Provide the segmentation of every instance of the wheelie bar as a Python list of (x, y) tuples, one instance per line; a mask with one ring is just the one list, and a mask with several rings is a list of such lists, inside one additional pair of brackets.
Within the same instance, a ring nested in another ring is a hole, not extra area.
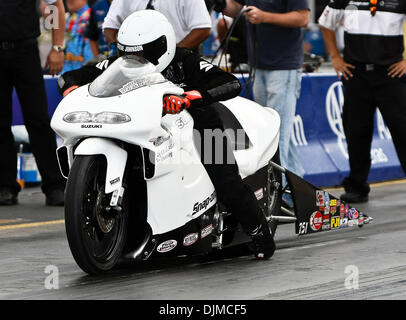
[(294, 206), (292, 209), (281, 206), (281, 216), (274, 216), (270, 218), (280, 222), (295, 222), (296, 229), (296, 233), (301, 235), (325, 231), (343, 229), (349, 227), (356, 226), (360, 227), (371, 222), (373, 218), (350, 206), (346, 203), (327, 192), (315, 186), (283, 167), (271, 161), (270, 164), (273, 168), (285, 175)]

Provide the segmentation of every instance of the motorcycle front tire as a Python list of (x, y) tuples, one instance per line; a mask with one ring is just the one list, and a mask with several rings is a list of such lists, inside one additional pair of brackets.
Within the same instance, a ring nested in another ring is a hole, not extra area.
[(72, 165), (67, 182), (65, 198), (65, 228), (70, 249), (76, 262), (82, 270), (89, 274), (102, 274), (112, 269), (116, 265), (122, 254), (126, 239), (128, 216), (128, 202), (123, 198), (122, 210), (112, 215), (105, 210), (108, 197), (104, 192), (104, 188), (107, 162), (104, 156), (100, 155), (87, 155), (85, 156), (76, 156)]

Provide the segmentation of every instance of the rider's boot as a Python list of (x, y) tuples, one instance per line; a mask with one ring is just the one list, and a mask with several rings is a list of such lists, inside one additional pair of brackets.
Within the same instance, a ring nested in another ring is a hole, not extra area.
[(273, 256), (276, 247), (274, 239), (268, 223), (265, 218), (264, 218), (262, 223), (250, 232), (248, 233), (252, 240), (253, 244), (253, 249), (255, 258), (261, 260), (266, 260)]

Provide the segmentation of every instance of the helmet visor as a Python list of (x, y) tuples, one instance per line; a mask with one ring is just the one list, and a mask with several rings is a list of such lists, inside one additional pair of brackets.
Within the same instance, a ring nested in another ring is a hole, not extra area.
[(119, 43), (117, 43), (118, 54), (119, 56), (130, 55), (135, 55), (144, 57), (147, 60), (155, 65), (158, 65), (158, 61), (161, 56), (167, 51), (167, 39), (165, 35), (164, 35), (151, 42), (141, 45), (130, 46)]

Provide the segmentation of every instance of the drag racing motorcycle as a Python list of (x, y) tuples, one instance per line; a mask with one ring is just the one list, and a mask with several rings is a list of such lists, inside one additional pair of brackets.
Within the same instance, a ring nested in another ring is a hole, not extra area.
[[(88, 274), (100, 274), (110, 270), (123, 260), (143, 260), (165, 257), (197, 255), (250, 241), (232, 214), (218, 203), (213, 185), (201, 162), (199, 151), (193, 139), (193, 120), (187, 110), (174, 114), (162, 114), (163, 96), (167, 94), (183, 94), (183, 89), (166, 80), (161, 73), (155, 72), (155, 66), (140, 56), (120, 57), (102, 74), (91, 83), (75, 90), (61, 101), (52, 117), (51, 126), (64, 141), (57, 151), (61, 172), (68, 179), (65, 194), (65, 223), (68, 242), (75, 261)], [(234, 153), (241, 175), (253, 190), (274, 232), (278, 223), (295, 223), (298, 235), (369, 223), (369, 218), (278, 165), (278, 150), (280, 119), (277, 112), (242, 97), (237, 97), (221, 103), (219, 110), (227, 136), (234, 147)], [(282, 207), (282, 192), (290, 192), (294, 202), (294, 210)], [(288, 187), (282, 188), (282, 173), (287, 177)]]

